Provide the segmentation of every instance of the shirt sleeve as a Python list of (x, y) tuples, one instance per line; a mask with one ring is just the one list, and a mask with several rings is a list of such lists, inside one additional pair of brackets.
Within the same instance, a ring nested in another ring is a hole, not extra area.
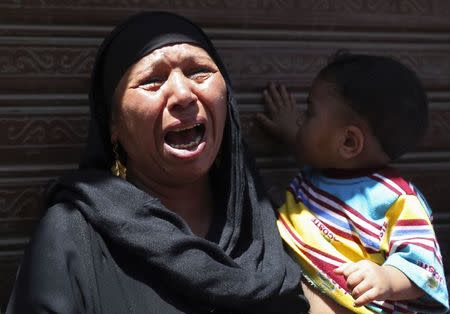
[(407, 302), (408, 308), (413, 311), (432, 313), (437, 313), (446, 312), (449, 306), (448, 301), (448, 291), (444, 274), (442, 257), (440, 251), (433, 227), (430, 220), (430, 212), (429, 208), (425, 208), (426, 204), (415, 195), (401, 195), (388, 211), (386, 215), (387, 223), (386, 238), (388, 242), (388, 247), (387, 258), (384, 265), (389, 265), (395, 267), (401, 271), (415, 284), (425, 292), (426, 295), (416, 300), (411, 300)]

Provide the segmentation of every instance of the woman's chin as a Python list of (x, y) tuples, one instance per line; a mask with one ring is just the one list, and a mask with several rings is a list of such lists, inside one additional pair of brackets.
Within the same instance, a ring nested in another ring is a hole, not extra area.
[(170, 145), (166, 143), (164, 143), (164, 149), (165, 153), (173, 158), (175, 158), (184, 160), (188, 160), (197, 158), (201, 156), (204, 151), (206, 146), (206, 142), (202, 140), (202, 142), (197, 145), (197, 146), (189, 148), (190, 149), (184, 148), (177, 148)]

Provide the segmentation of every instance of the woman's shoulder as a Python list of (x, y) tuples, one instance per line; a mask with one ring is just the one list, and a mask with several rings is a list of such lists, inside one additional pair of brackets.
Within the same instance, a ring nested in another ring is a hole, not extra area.
[(58, 237), (66, 235), (71, 235), (74, 239), (83, 233), (88, 229), (88, 224), (81, 213), (77, 210), (66, 204), (55, 204), (48, 208), (43, 216), (38, 223), (33, 237), (37, 237), (41, 235), (49, 235), (54, 239), (58, 239)]
[(61, 263), (62, 264), (75, 261), (82, 262), (81, 256), (85, 255), (85, 252), (89, 251), (89, 244), (92, 239), (92, 233), (91, 228), (80, 212), (64, 204), (56, 204), (47, 209), (44, 215), (38, 223), (31, 237), (30, 242), (24, 256), (25, 260), (31, 261), (32, 263), (43, 264)]
[(90, 262), (86, 257), (89, 252), (89, 226), (80, 212), (65, 205), (55, 204), (48, 209), (37, 225), (28, 247), (25, 251), (8, 307), (7, 313), (30, 313), (40, 311), (44, 309), (60, 313), (73, 313), (78, 308), (83, 308), (79, 297), (80, 293), (74, 284), (75, 281), (80, 285), (85, 285), (89, 278), (89, 272), (86, 263)]

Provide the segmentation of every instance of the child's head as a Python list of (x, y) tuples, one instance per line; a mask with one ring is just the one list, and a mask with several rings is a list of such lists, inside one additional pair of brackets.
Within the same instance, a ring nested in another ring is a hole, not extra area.
[(337, 54), (319, 73), (313, 83), (308, 99), (308, 108), (297, 138), (300, 152), (305, 157), (304, 161), (318, 168), (347, 168), (380, 166), (399, 157), (415, 146), (426, 130), (428, 115), (428, 106), (425, 92), (417, 76), (409, 69), (399, 62), (388, 57), (346, 54)]

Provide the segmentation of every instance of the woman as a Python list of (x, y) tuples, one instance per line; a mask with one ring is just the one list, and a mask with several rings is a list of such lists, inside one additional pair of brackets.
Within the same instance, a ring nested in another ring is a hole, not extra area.
[(251, 313), (301, 312), (308, 307), (298, 290), (300, 272), (285, 253), (276, 230), (274, 214), (263, 194), (243, 149), (235, 103), (228, 76), (218, 55), (207, 37), (198, 27), (182, 17), (170, 13), (154, 12), (133, 16), (114, 30), (101, 46), (93, 69), (91, 93), (91, 124), (86, 154), (79, 171), (58, 181), (49, 194), (49, 210), (41, 221), (24, 258), (6, 313), (37, 313), (46, 312), (69, 313), (199, 313), (206, 312)]

